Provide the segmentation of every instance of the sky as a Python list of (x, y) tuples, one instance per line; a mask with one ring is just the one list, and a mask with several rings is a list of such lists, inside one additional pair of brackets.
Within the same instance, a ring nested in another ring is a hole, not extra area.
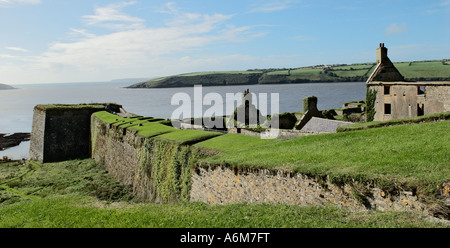
[(385, 43), (392, 61), (408, 61), (450, 59), (450, 0), (228, 0), (195, 0), (173, 1), (148, 0), (118, 1), (90, 0), (0, 0), (0, 83), (11, 84), (59, 83), (70, 82), (96, 82), (127, 78), (151, 78), (193, 72), (280, 68), (294, 68), (324, 64), (343, 64), (375, 62), (376, 58), (375, 50), (380, 43)]

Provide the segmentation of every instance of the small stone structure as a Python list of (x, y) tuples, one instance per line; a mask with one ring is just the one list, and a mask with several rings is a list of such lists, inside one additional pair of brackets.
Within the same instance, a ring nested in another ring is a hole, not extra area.
[(335, 132), (338, 127), (344, 126), (353, 125), (354, 123), (342, 121), (326, 119), (322, 118), (312, 117), (302, 128), (301, 130), (307, 132), (318, 132), (331, 133)]
[(450, 111), (450, 82), (407, 82), (390, 60), (387, 55), (387, 49), (382, 42), (377, 50), (377, 61), (378, 65), (366, 83), (369, 90), (376, 92), (376, 99), (373, 107), (375, 111), (374, 121), (382, 121), (426, 115)]
[(115, 104), (49, 104), (47, 105), (37, 105), (34, 109), (32, 129), (29, 155), (31, 159), (42, 162), (51, 162), (62, 161), (70, 159), (88, 157), (90, 156), (90, 119), (92, 114), (99, 111), (106, 110), (120, 114), (122, 106)]
[(236, 122), (237, 127), (241, 127), (250, 125), (255, 127), (261, 123), (264, 118), (257, 107), (253, 103), (253, 99), (252, 94), (248, 89), (243, 92), (242, 99), (242, 104), (238, 106), (230, 117), (227, 124), (228, 127), (232, 127), (236, 126), (231, 122)]
[(342, 121), (332, 120), (324, 118), (321, 118), (322, 116), (321, 112), (317, 108), (317, 97), (314, 96), (310, 97), (306, 97), (303, 101), (304, 114), (295, 125), (294, 129), (299, 130), (306, 132), (323, 133), (331, 133), (336, 132), (336, 129), (341, 126), (350, 125), (354, 124), (354, 123)]

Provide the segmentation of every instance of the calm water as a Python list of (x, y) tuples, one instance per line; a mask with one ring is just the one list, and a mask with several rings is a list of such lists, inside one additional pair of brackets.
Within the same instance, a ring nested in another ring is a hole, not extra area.
[[(171, 106), (171, 98), (175, 93), (184, 92), (194, 98), (193, 88), (144, 89), (124, 89), (131, 83), (104, 82), (106, 83), (82, 83), (27, 85), (14, 85), (18, 90), (0, 90), (0, 133), (31, 132), (33, 111), (34, 106), (38, 104), (60, 103), (67, 104), (104, 102), (114, 102), (122, 105), (129, 112), (145, 116), (170, 118), (172, 113), (178, 106)], [(279, 93), (279, 99), (280, 113), (302, 111), (302, 99), (313, 95), (318, 97), (318, 109), (324, 109), (339, 108), (346, 102), (365, 99), (366, 86), (364, 82), (356, 83), (327, 83), (305, 84), (265, 85), (202, 87), (203, 97), (210, 92), (219, 93), (225, 102), (226, 93), (239, 93), (248, 88), (250, 92), (259, 93), (268, 93), (268, 100), (270, 104), (270, 93)], [(27, 156), (28, 152), (29, 142), (25, 142), (21, 147), (0, 152), (0, 156), (7, 155), (14, 158)], [(203, 112), (207, 110), (210, 106), (204, 106)]]

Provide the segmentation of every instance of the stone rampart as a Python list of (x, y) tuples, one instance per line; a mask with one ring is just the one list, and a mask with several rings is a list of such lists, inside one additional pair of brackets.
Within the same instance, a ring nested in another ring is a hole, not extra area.
[(137, 131), (127, 128), (121, 127), (121, 123), (106, 123), (93, 114), (91, 119), (92, 147), (92, 158), (101, 163), (105, 164), (109, 173), (117, 179), (125, 184), (132, 186), (135, 196), (140, 200), (152, 202), (170, 202), (188, 199), (192, 163), (198, 154), (194, 151), (190, 151), (189, 146), (185, 145), (181, 145), (175, 142), (158, 139), (138, 135)]
[(331, 205), (357, 211), (377, 210), (382, 211), (396, 210), (401, 211), (411, 211), (429, 214), (426, 205), (421, 203), (413, 192), (398, 190), (388, 192), (378, 188), (367, 185), (362, 185), (356, 182), (337, 185), (326, 179), (319, 179), (297, 173), (262, 169), (236, 172), (227, 168), (217, 167), (208, 169), (202, 168), (192, 175), (192, 186), (189, 200), (204, 202), (211, 204), (230, 204), (243, 202), (261, 204), (282, 204), (306, 206), (322, 206)]
[(124, 183), (132, 186), (135, 194), (139, 199), (154, 202), (168, 202), (184, 200), (204, 202), (210, 204), (255, 203), (279, 204), (277, 203), (306, 206), (310, 205), (321, 206), (328, 205), (346, 208), (355, 211), (377, 210), (384, 211), (394, 210), (418, 212), (428, 214), (429, 210), (425, 204), (421, 202), (415, 192), (399, 189), (384, 190), (370, 184), (360, 183), (356, 181), (348, 182), (331, 182), (328, 178), (309, 176), (298, 173), (273, 169), (235, 169), (226, 166), (201, 164), (201, 158), (206, 156), (192, 146), (182, 145), (154, 137), (142, 137), (131, 129), (123, 128), (117, 123), (106, 123), (93, 115), (91, 120), (92, 144), (92, 157), (97, 161), (105, 164), (111, 174)]
[(66, 104), (49, 104), (47, 105), (37, 105), (34, 109), (31, 138), (30, 143), (30, 158), (42, 162), (54, 162), (77, 158), (90, 157), (90, 117), (92, 113), (100, 111), (106, 108), (114, 109), (115, 104), (78, 104), (74, 105)]

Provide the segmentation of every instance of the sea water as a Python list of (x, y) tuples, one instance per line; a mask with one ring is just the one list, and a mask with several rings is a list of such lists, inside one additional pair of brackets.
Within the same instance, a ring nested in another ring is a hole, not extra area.
[[(56, 103), (63, 104), (96, 103), (110, 102), (121, 104), (127, 112), (149, 117), (170, 118), (172, 113), (180, 106), (171, 105), (172, 96), (178, 93), (188, 93), (193, 100), (195, 87), (148, 89), (131, 89), (126, 87), (132, 83), (120, 82), (97, 82), (95, 83), (74, 83), (13, 85), (19, 89), (11, 90), (0, 90), (0, 133), (31, 132), (32, 127), (33, 109), (35, 105)], [(257, 95), (261, 93), (279, 93), (279, 113), (303, 111), (302, 102), (305, 97), (314, 96), (318, 97), (318, 109), (322, 110), (326, 109), (339, 108), (346, 102), (365, 100), (366, 86), (364, 82), (345, 82), (343, 83), (315, 83), (293, 84), (261, 85), (221, 86), (202, 87), (203, 96), (209, 93), (218, 93), (225, 99), (227, 93), (240, 93), (248, 89)], [(19, 147), (11, 148), (0, 152), (0, 158), (5, 155), (16, 159), (28, 156), (29, 142), (23, 142)], [(203, 112), (207, 110), (209, 106), (204, 106)]]

